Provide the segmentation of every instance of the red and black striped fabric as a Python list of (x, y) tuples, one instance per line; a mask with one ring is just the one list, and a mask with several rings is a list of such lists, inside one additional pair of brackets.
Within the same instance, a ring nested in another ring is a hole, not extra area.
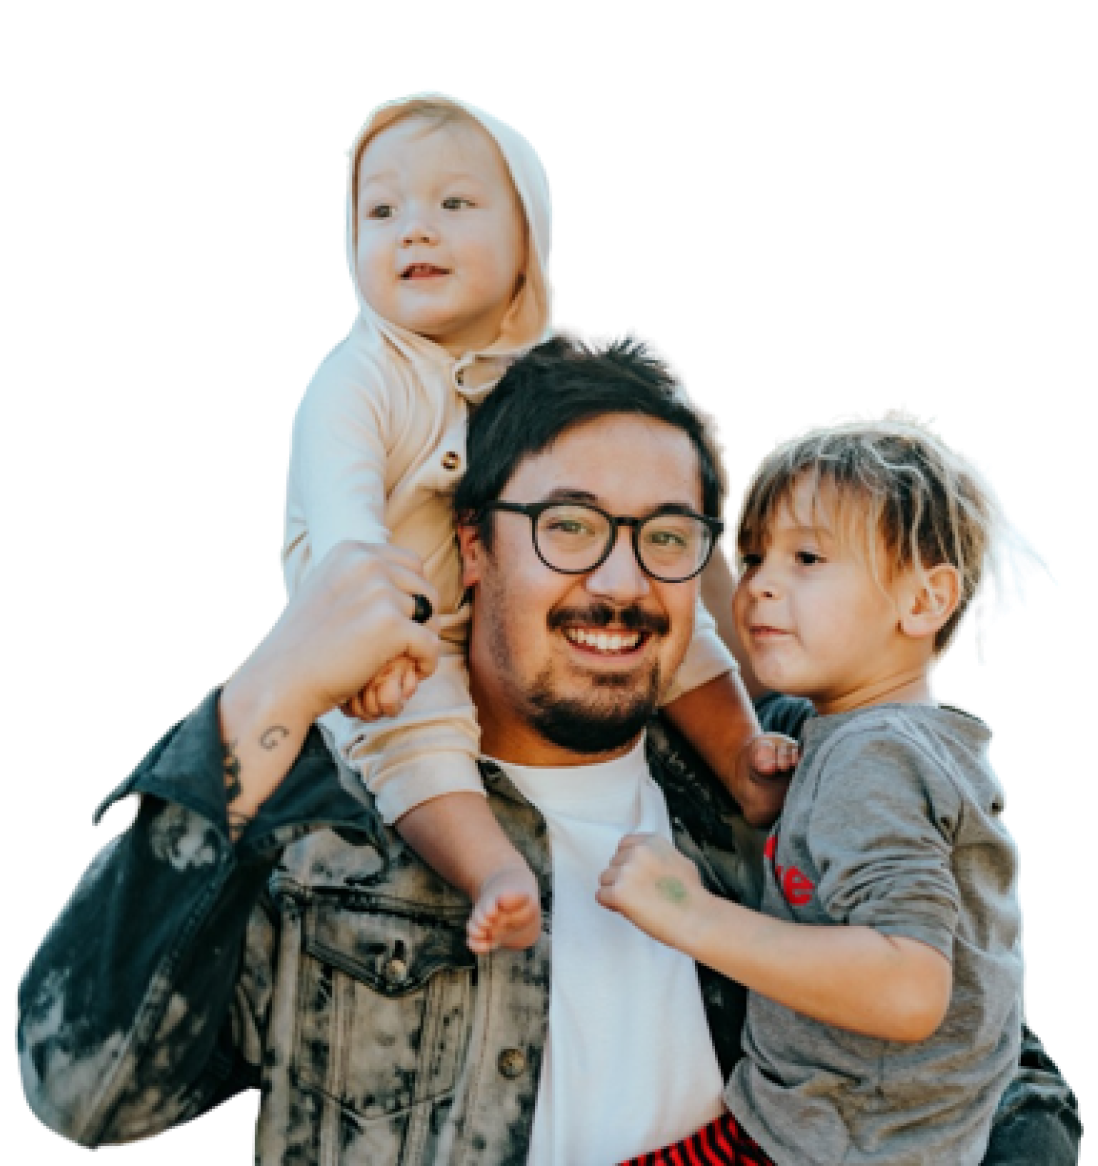
[(775, 1166), (769, 1156), (739, 1127), (732, 1113), (727, 1113), (687, 1138), (664, 1148), (632, 1158), (620, 1166)]

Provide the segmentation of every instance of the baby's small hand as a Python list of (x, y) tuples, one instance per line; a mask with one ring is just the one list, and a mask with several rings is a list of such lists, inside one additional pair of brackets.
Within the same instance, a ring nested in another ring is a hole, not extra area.
[(668, 945), (684, 949), (708, 898), (695, 865), (663, 838), (650, 834), (631, 834), (623, 838), (610, 864), (600, 877), (600, 888), (595, 897), (602, 905), (623, 915), (652, 937)]
[(399, 715), (407, 701), (415, 692), (421, 677), (417, 665), (411, 657), (404, 655), (391, 661), (376, 674), (372, 681), (341, 707), (346, 715), (365, 721), (370, 721)]

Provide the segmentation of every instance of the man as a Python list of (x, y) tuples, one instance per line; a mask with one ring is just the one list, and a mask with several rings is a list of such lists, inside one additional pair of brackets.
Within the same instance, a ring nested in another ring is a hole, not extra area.
[[(661, 366), (632, 345), (595, 354), (557, 340), (517, 364), (472, 420), (468, 472), (456, 497), (465, 579), (473, 599), (470, 675), (482, 725), (485, 781), (494, 811), (539, 878), (547, 929), (532, 949), (474, 958), (463, 942), (467, 902), (430, 871), (341, 779), (310, 721), (370, 679), (352, 666), (370, 637), (349, 612), (363, 555), (356, 547), (331, 560), (227, 685), (166, 737), (115, 795), (143, 794), (135, 825), (95, 862), (33, 963), (21, 992), (20, 1052), (28, 1099), (46, 1123), (87, 1146), (140, 1138), (193, 1116), (251, 1085), (264, 1089), (256, 1153), (259, 1163), (610, 1163), (681, 1136), (719, 1112), (722, 1079), (736, 1055), (743, 992), (597, 907), (597, 876), (623, 833), (640, 828), (664, 833), (697, 863), (708, 886), (751, 903), (757, 894), (757, 841), (726, 794), (648, 721), (690, 638), (698, 579), (719, 528), (720, 476), (704, 428)], [(1008, 1091), (1011, 1143), (988, 1162), (1074, 1162), (1074, 1099), (1033, 1045), (1028, 1070)], [(229, 805), (242, 831), (233, 845)]]

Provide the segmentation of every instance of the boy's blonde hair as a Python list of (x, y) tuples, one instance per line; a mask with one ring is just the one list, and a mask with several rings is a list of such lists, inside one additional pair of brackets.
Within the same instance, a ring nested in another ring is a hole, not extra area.
[[(993, 563), (1002, 521), (999, 503), (978, 471), (921, 424), (908, 417), (892, 414), (880, 421), (856, 422), (816, 429), (778, 447), (763, 461), (747, 491), (739, 521), (736, 544), (741, 554), (753, 553), (765, 544), (767, 531), (780, 507), (791, 506), (797, 485), (808, 482), (814, 516), (822, 503), (834, 514), (836, 536), (845, 544), (865, 552), (877, 581), (909, 568), (921, 571), (945, 563), (958, 569), (961, 595), (956, 609), (934, 638), (935, 652), (943, 651)], [(885, 562), (880, 564), (879, 546), (884, 548)]]

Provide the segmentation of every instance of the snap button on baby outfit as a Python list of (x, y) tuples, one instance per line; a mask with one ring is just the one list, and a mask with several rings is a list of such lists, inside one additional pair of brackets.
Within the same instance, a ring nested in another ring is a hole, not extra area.
[(516, 1078), (524, 1072), (526, 1065), (526, 1058), (520, 1049), (510, 1048), (502, 1051), (499, 1055), (497, 1063), (499, 1071), (505, 1078), (512, 1079)]
[(456, 383), (460, 386), (464, 386), (464, 369), (456, 371), (455, 377)]
[(448, 471), (455, 471), (460, 465), (460, 455), (453, 451), (449, 451), (444, 454), (442, 461), (443, 468)]

